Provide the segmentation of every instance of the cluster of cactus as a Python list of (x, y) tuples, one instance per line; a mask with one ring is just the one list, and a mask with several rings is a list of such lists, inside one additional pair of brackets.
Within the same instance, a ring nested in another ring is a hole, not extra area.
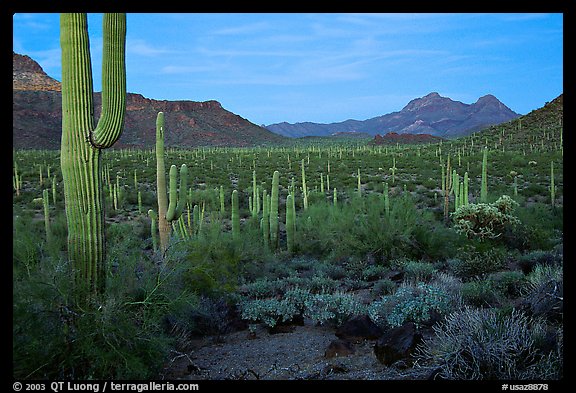
[(460, 177), (456, 170), (457, 169), (452, 169), (450, 156), (448, 156), (445, 167), (441, 166), (441, 174), (442, 178), (441, 183), (442, 192), (444, 199), (444, 219), (448, 222), (450, 210), (450, 195), (454, 195), (454, 211), (461, 206), (469, 205), (469, 179), (468, 172), (465, 172), (462, 183)]
[(186, 203), (187, 177), (188, 172), (186, 164), (182, 164), (180, 171), (180, 188), (178, 193), (177, 186), (177, 179), (178, 171), (176, 165), (171, 165), (169, 173), (169, 194), (167, 197), (164, 157), (164, 112), (159, 112), (157, 116), (156, 125), (156, 148), (157, 174), (157, 192), (158, 212), (157, 216), (151, 209), (147, 212), (152, 220), (158, 219), (158, 226), (160, 245), (160, 250), (164, 254), (168, 247), (172, 227), (171, 223), (178, 220), (181, 216)]
[(67, 13), (60, 16), (60, 38), (62, 53), (62, 115), (61, 168), (63, 178), (68, 234), (68, 256), (74, 272), (76, 302), (85, 304), (96, 294), (104, 292), (106, 279), (105, 262), (105, 234), (101, 158), (101, 150), (111, 147), (121, 135), (126, 107), (126, 77), (125, 62), (126, 14), (105, 14), (103, 18), (103, 38), (102, 109), (98, 123), (94, 125), (93, 86), (87, 20), (86, 14)]

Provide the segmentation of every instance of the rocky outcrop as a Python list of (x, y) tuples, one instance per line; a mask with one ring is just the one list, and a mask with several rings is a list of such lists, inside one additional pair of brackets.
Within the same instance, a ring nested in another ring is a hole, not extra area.
[(407, 322), (401, 326), (393, 328), (387, 331), (379, 338), (374, 347), (374, 352), (379, 362), (387, 366), (389, 366), (400, 360), (407, 360), (413, 352), (418, 344), (422, 341), (422, 334), (418, 332), (414, 323), (412, 322)]
[(61, 84), (56, 80), (48, 76), (43, 70), (40, 65), (28, 56), (18, 54), (13, 51), (13, 90), (44, 91), (61, 91)]

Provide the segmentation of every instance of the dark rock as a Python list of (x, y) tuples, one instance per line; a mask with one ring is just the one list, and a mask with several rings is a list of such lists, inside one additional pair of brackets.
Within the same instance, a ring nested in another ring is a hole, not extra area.
[(403, 281), (404, 277), (404, 272), (400, 271), (391, 271), (387, 274), (386, 278), (390, 279), (390, 280), (395, 282), (399, 282)]
[(418, 332), (414, 323), (412, 322), (408, 322), (399, 327), (393, 328), (385, 332), (378, 340), (374, 348), (375, 354), (380, 363), (389, 366), (399, 360), (408, 359), (408, 358), (416, 347), (422, 340), (422, 335)]
[(371, 340), (376, 340), (385, 332), (379, 327), (366, 315), (359, 315), (347, 321), (338, 328), (335, 333), (338, 338), (354, 342), (366, 339)]
[(353, 344), (348, 341), (338, 339), (332, 341), (329, 345), (325, 352), (324, 357), (329, 358), (349, 356), (355, 353), (355, 348), (354, 350)]

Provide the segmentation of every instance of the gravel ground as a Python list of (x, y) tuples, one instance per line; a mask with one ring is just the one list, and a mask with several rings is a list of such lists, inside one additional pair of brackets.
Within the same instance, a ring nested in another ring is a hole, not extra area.
[(254, 337), (246, 330), (222, 336), (217, 339), (208, 338), (192, 343), (192, 349), (187, 353), (174, 354), (172, 363), (167, 366), (164, 378), (175, 380), (335, 380), (417, 380), (426, 379), (431, 370), (405, 367), (397, 363), (389, 368), (379, 363), (373, 351), (374, 341), (365, 341), (353, 344), (355, 352), (351, 355), (331, 358), (327, 358), (323, 355), (330, 342), (337, 339), (334, 328), (326, 326), (315, 326), (307, 322), (303, 326), (294, 326), (292, 332), (271, 334), (263, 327), (258, 328)]

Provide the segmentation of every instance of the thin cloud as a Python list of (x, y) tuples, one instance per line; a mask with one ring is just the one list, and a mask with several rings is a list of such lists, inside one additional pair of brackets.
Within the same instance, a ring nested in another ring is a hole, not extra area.
[(172, 52), (164, 48), (155, 47), (148, 43), (144, 40), (140, 39), (127, 39), (126, 47), (129, 54), (150, 57), (162, 55)]

